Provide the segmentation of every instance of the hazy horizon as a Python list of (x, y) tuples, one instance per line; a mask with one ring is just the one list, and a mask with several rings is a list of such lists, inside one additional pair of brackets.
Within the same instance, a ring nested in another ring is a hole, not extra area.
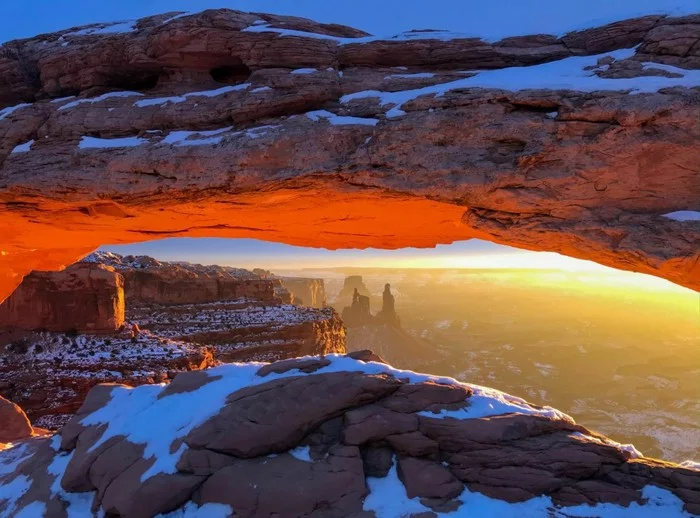
[(378, 269), (416, 269), (556, 271), (584, 275), (598, 289), (603, 289), (608, 285), (617, 289), (641, 287), (646, 290), (697, 293), (692, 290), (654, 276), (620, 270), (589, 261), (577, 259), (552, 252), (535, 252), (476, 239), (455, 242), (449, 245), (438, 245), (434, 248), (406, 248), (394, 250), (364, 249), (347, 249), (333, 250), (309, 248), (250, 239), (196, 238), (169, 238), (160, 240), (124, 245), (106, 245), (99, 249), (126, 255), (148, 255), (162, 261), (184, 261), (202, 264), (215, 264), (249, 269), (260, 268), (278, 272), (322, 270)]

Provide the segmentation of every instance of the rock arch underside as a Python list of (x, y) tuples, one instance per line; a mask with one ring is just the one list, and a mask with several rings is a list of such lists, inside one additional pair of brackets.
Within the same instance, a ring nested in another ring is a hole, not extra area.
[[(655, 275), (694, 289), (700, 287), (699, 223), (670, 219), (663, 214), (699, 209), (700, 91), (694, 81), (700, 67), (700, 16), (647, 16), (560, 36), (538, 35), (508, 38), (490, 43), (474, 38), (449, 38), (423, 31), (392, 40), (375, 39), (355, 29), (297, 18), (212, 9), (191, 16), (159, 15), (127, 24), (89, 26), (5, 43), (0, 50), (0, 299), (4, 299), (29, 271), (60, 269), (102, 245), (180, 236), (247, 237), (326, 248), (366, 248), (428, 247), (457, 240), (480, 238), (527, 249), (553, 251), (623, 269)], [(547, 63), (577, 68), (586, 81), (546, 84)], [(526, 82), (499, 79), (498, 70), (535, 66)]]

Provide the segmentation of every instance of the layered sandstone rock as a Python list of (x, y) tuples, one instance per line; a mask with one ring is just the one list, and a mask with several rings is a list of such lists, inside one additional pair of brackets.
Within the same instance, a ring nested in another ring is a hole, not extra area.
[[(391, 291), (390, 284), (386, 284), (382, 296), (382, 306), (380, 310), (376, 315), (372, 315), (370, 308), (370, 299), (369, 295), (361, 295), (359, 288), (354, 288), (351, 304), (343, 309), (343, 319), (349, 327), (368, 326), (388, 326), (396, 328), (401, 328), (400, 319), (395, 309), (395, 298)], [(360, 276), (353, 276), (347, 278), (344, 286), (341, 295), (345, 292), (346, 288), (349, 284), (347, 279), (353, 279), (353, 277), (359, 279), (359, 283), (360, 288), (369, 293)]]
[[(695, 288), (700, 286), (698, 223), (663, 217), (677, 211), (698, 210), (696, 176), (699, 161), (698, 17), (648, 16), (559, 36), (518, 36), (493, 43), (423, 31), (392, 40), (365, 38), (361, 31), (294, 18), (219, 10), (184, 16), (162, 15), (116, 26), (107, 24), (8, 42), (0, 50), (0, 236), (0, 297), (6, 297), (29, 271), (64, 267), (104, 243), (121, 243), (180, 236), (250, 237), (316, 247), (422, 247), (476, 237), (529, 249), (554, 251), (620, 268), (652, 274)], [(555, 69), (537, 67), (557, 60)]]
[(284, 276), (280, 278), (282, 285), (291, 292), (295, 303), (316, 308), (322, 308), (326, 306), (326, 297), (324, 280), (315, 278), (289, 277)]
[(61, 272), (33, 272), (27, 276), (10, 297), (0, 304), (0, 329), (15, 328), (30, 330), (47, 330), (57, 332), (78, 331), (82, 332), (105, 333), (114, 332), (123, 325), (125, 308), (124, 295), (124, 278), (110, 266), (80, 263), (72, 266)]
[[(266, 365), (228, 365), (206, 371), (180, 374), (169, 386), (129, 389), (114, 384), (93, 388), (77, 416), (52, 440), (34, 440), (0, 453), (0, 466), (13, 465), (11, 470), (0, 470), (0, 512), (30, 514), (38, 509), (87, 517), (102, 512), (127, 518), (149, 516), (178, 510), (210, 516), (428, 516), (458, 510), (476, 516), (486, 516), (495, 508), (503, 516), (608, 515), (624, 512), (668, 516), (700, 512), (700, 471), (647, 458), (575, 423), (572, 418), (548, 407), (537, 407), (498, 391), (393, 369), (376, 361), (382, 360), (368, 351), (348, 357), (305, 358)], [(20, 483), (26, 492), (8, 491)], [(128, 417), (138, 407), (139, 419)]]
[(0, 344), (0, 395), (5, 396), (21, 406), (35, 425), (50, 429), (60, 428), (79, 409), (90, 389), (99, 383), (119, 383), (131, 386), (168, 382), (179, 372), (205, 368), (216, 364), (211, 348), (155, 335), (146, 330), (134, 337), (129, 328), (119, 333), (107, 335), (41, 333), (25, 333), (6, 344)]
[(251, 271), (264, 279), (271, 279), (275, 281), (279, 287), (281, 293), (285, 291), (289, 294), (289, 300), (283, 300), (283, 302), (293, 303), (317, 308), (322, 308), (326, 306), (325, 284), (323, 279), (317, 278), (292, 277), (288, 276), (280, 276), (268, 270), (256, 268)]
[(269, 304), (248, 300), (234, 300), (202, 304), (192, 304), (171, 306), (139, 305), (128, 309), (129, 318), (138, 324), (142, 329), (146, 329), (159, 336), (212, 347), (217, 360), (226, 362), (259, 361), (273, 361), (300, 356), (345, 352), (346, 331), (342, 321), (333, 308), (318, 309), (288, 304)]
[(115, 268), (124, 278), (124, 289), (127, 305), (146, 304), (193, 304), (246, 298), (270, 302), (276, 301), (275, 286), (271, 281), (260, 278), (248, 270), (216, 265), (202, 265), (185, 262), (170, 262), (160, 261), (148, 256), (122, 256), (118, 254), (98, 252), (87, 257), (82, 262), (102, 264)]

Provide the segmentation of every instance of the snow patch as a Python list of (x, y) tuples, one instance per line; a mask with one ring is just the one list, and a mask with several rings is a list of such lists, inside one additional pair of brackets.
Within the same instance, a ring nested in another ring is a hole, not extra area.
[(0, 109), (0, 120), (3, 120), (14, 112), (24, 107), (27, 107), (32, 105), (29, 103), (22, 103), (17, 105), (9, 107), (2, 109)]
[(700, 221), (700, 211), (683, 210), (681, 211), (677, 211), (670, 213), (665, 214), (662, 216), (676, 221)]
[(166, 514), (160, 514), (155, 517), (158, 518), (227, 518), (234, 515), (234, 511), (233, 508), (225, 504), (215, 503), (207, 503), (201, 506), (196, 505), (195, 503), (190, 501), (184, 507)]
[(373, 118), (365, 118), (349, 116), (340, 116), (325, 110), (314, 110), (316, 111), (307, 112), (305, 115), (313, 121), (318, 121), (322, 119), (325, 119), (333, 125), (362, 125), (375, 126), (380, 120)]
[(318, 70), (314, 68), (299, 68), (301, 69), (296, 69), (291, 71), (290, 74), (300, 75), (312, 74), (318, 72)]
[(567, 415), (551, 407), (534, 408), (522, 399), (491, 388), (470, 384), (466, 385), (473, 390), (473, 395), (466, 400), (467, 405), (464, 409), (452, 410), (442, 410), (437, 413), (426, 411), (417, 413), (423, 416), (440, 419), (448, 418), (459, 419), (473, 419), (513, 413), (544, 416), (553, 419), (571, 419)]
[(388, 118), (403, 115), (403, 105), (423, 95), (441, 96), (452, 90), (466, 88), (485, 88), (518, 91), (530, 89), (542, 89), (549, 90), (560, 89), (589, 92), (596, 91), (629, 91), (634, 94), (656, 92), (663, 88), (700, 86), (700, 70), (678, 70), (683, 72), (683, 77), (673, 78), (658, 76), (647, 76), (615, 79), (599, 77), (592, 72), (583, 68), (596, 65), (599, 58), (612, 57), (617, 60), (626, 59), (634, 55), (636, 49), (624, 49), (593, 56), (572, 57), (537, 65), (521, 67), (512, 67), (494, 70), (474, 71), (475, 75), (457, 80), (415, 89), (392, 92), (373, 90), (361, 91), (345, 95), (339, 100), (343, 105), (357, 99), (378, 98), (380, 106), (393, 106), (387, 113)]
[(437, 322), (436, 322), (434, 326), (435, 328), (443, 330), (447, 329), (452, 325), (452, 321), (450, 320), (442, 320)]
[(393, 74), (385, 77), (385, 79), (415, 79), (428, 78), (432, 78), (436, 75), (433, 73), (427, 73), (417, 73), (397, 74)]
[(16, 477), (8, 483), (4, 484), (0, 484), (0, 502), (5, 502), (5, 507), (3, 510), (6, 514), (2, 516), (12, 516), (15, 509), (17, 501), (28, 491), (31, 485), (31, 480), (24, 475)]
[(280, 36), (295, 37), (300, 37), (329, 40), (340, 43), (347, 39), (328, 35), (309, 32), (271, 27), (268, 23), (258, 23), (261, 21), (256, 21), (254, 24), (242, 30), (244, 32), (264, 33), (269, 32), (276, 33)]
[(20, 153), (25, 153), (30, 151), (31, 147), (34, 143), (35, 141), (32, 139), (25, 143), (15, 146), (11, 152), (11, 154)]
[(305, 462), (313, 463), (313, 461), (310, 456), (310, 446), (299, 446), (299, 447), (289, 450), (289, 454), (296, 458)]
[(134, 147), (148, 143), (149, 140), (138, 137), (128, 137), (107, 139), (83, 136), (79, 144), (79, 149), (100, 149), (117, 148)]
[(46, 504), (42, 502), (36, 501), (27, 505), (14, 515), (14, 518), (34, 518), (41, 517), (45, 516), (46, 510)]
[[(143, 481), (158, 473), (175, 473), (178, 460), (187, 447), (183, 444), (175, 453), (169, 451), (173, 440), (184, 436), (197, 426), (218, 413), (224, 405), (228, 395), (246, 387), (254, 386), (278, 379), (306, 374), (296, 370), (261, 377), (256, 374), (262, 362), (228, 364), (205, 370), (213, 380), (193, 392), (176, 394), (157, 399), (165, 385), (145, 385), (135, 388), (116, 386), (111, 393), (111, 400), (103, 407), (82, 419), (81, 423), (85, 426), (107, 424), (104, 433), (93, 446), (93, 450), (113, 436), (122, 435), (131, 442), (145, 445), (144, 459), (155, 458), (154, 464), (141, 476)], [(559, 411), (548, 407), (538, 408), (531, 407), (523, 400), (496, 390), (468, 384), (463, 384), (475, 392), (469, 399), (472, 405), (464, 411), (456, 411), (460, 419), (512, 412), (570, 419)], [(364, 372), (368, 374), (389, 374), (412, 383), (431, 381), (444, 384), (461, 384), (452, 378), (432, 376), (393, 368), (382, 363), (360, 361), (340, 355), (326, 355), (331, 364), (317, 370), (314, 374), (334, 372)], [(423, 413), (427, 416), (437, 418), (452, 417), (451, 412), (439, 414)], [(145, 422), (151, 423), (147, 428), (141, 425)]]
[(69, 109), (79, 105), (88, 103), (91, 104), (103, 101), (107, 99), (114, 98), (120, 98), (136, 96), (143, 96), (144, 94), (138, 92), (128, 91), (120, 91), (118, 92), (110, 92), (99, 96), (94, 98), (80, 99), (63, 105), (58, 108), (58, 111)]
[(215, 130), (195, 131), (172, 131), (159, 143), (164, 144), (172, 145), (180, 147), (185, 146), (212, 145), (220, 143), (223, 138), (221, 134), (232, 130), (232, 127), (227, 127)]
[(58, 98), (53, 99), (49, 102), (54, 103), (58, 103), (63, 102), (76, 97), (75, 95), (70, 95), (72, 96), (69, 96)]
[(141, 107), (166, 104), (167, 103), (173, 103), (175, 104), (185, 102), (188, 98), (197, 97), (215, 97), (230, 92), (244, 90), (250, 87), (251, 83), (244, 83), (238, 85), (222, 87), (217, 89), (212, 90), (191, 92), (178, 96), (172, 96), (139, 100), (134, 103), (134, 106)]
[(96, 27), (89, 27), (64, 34), (62, 37), (69, 36), (99, 35), (110, 34), (126, 33), (135, 31), (135, 20), (129, 21), (116, 22)]
[(236, 134), (240, 134), (244, 133), (248, 138), (255, 139), (259, 138), (267, 134), (271, 130), (280, 127), (279, 125), (263, 125), (245, 130), (245, 132), (236, 132)]
[[(484, 517), (495, 518), (511, 518), (519, 516), (534, 518), (563, 518), (571, 516), (597, 518), (654, 518), (661, 516), (668, 518), (689, 518), (689, 514), (683, 510), (683, 502), (670, 491), (648, 484), (642, 490), (642, 497), (647, 500), (642, 505), (634, 502), (627, 507), (610, 503), (584, 504), (576, 506), (562, 507), (556, 506), (549, 497), (543, 496), (537, 497), (521, 502), (511, 503), (465, 489), (456, 499), (462, 503), (457, 510), (447, 513), (434, 513), (439, 517), (462, 518)], [(399, 516), (406, 516), (433, 511), (421, 503), (418, 497), (409, 498), (404, 485), (398, 477), (395, 461), (385, 478), (367, 477), (367, 485), (370, 491), (364, 502), (363, 510), (374, 512), (378, 518), (395, 518)]]
[(165, 20), (161, 23), (161, 25), (165, 25), (177, 19), (195, 14), (196, 14), (196, 11), (190, 11), (186, 12), (182, 12)]
[[(429, 508), (420, 503), (418, 497), (409, 498), (405, 487), (398, 477), (396, 462), (394, 461), (387, 475), (383, 478), (373, 477), (367, 477), (366, 482), (369, 489), (369, 493), (364, 502), (363, 507), (363, 511), (373, 511), (377, 518), (394, 518), (402, 516), (408, 516), (425, 512), (431, 512)], [(477, 514), (476, 516), (487, 516)]]

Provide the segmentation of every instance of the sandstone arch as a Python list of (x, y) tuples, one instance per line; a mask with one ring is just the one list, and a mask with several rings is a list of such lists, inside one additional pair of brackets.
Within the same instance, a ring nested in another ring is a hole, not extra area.
[[(100, 25), (6, 43), (0, 51), (0, 187), (0, 300), (5, 298), (31, 269), (61, 269), (101, 245), (179, 236), (248, 237), (324, 248), (428, 246), (476, 237), (528, 249), (554, 251), (623, 269), (656, 275), (695, 289), (700, 288), (700, 224), (663, 217), (673, 211), (698, 209), (700, 149), (700, 93), (692, 78), (700, 67), (699, 16), (680, 18), (649, 16), (558, 37), (537, 35), (488, 43), (475, 39), (406, 38), (400, 41), (371, 40), (355, 29), (294, 18), (216, 10), (189, 16), (161, 15), (140, 20), (125, 32), (110, 32)], [(467, 70), (528, 66), (579, 56), (590, 56), (633, 47), (637, 50), (590, 58), (589, 73), (607, 82), (604, 90), (538, 88), (523, 90), (489, 88), (463, 80), (474, 75)], [(609, 82), (650, 75), (661, 81), (660, 87), (636, 94)]]

